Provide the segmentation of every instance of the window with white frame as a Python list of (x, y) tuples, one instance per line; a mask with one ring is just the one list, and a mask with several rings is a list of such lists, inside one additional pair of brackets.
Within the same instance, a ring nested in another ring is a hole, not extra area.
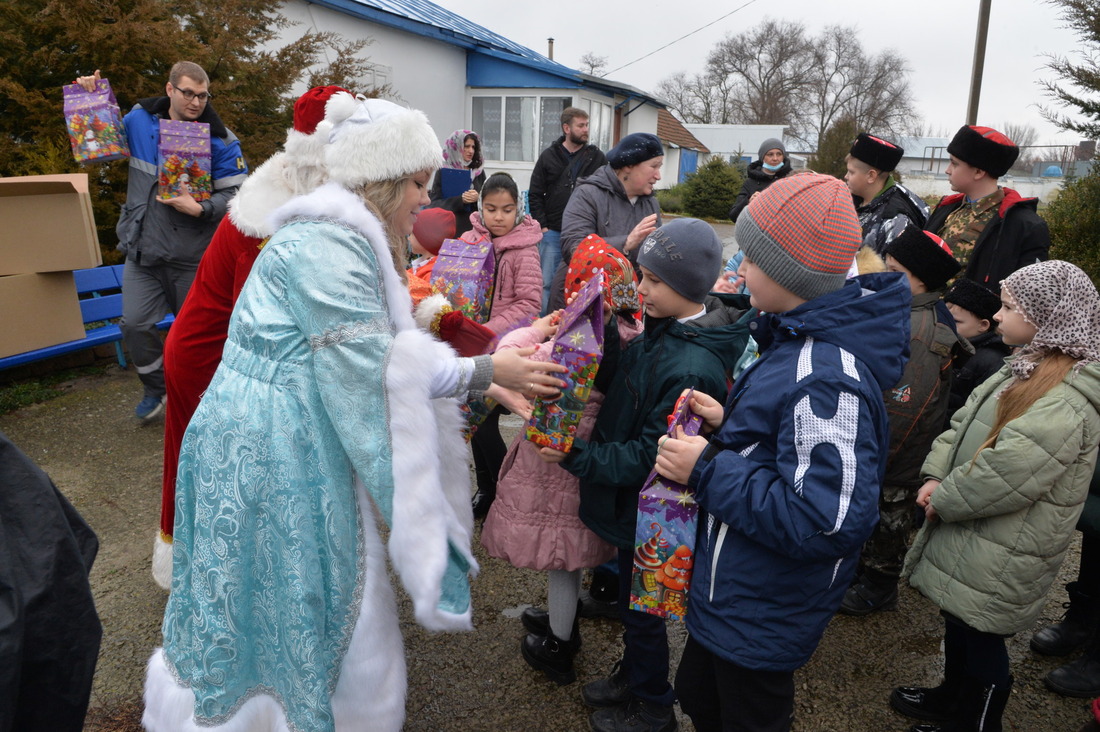
[(587, 99), (579, 99), (576, 106), (588, 112), (590, 116), (590, 133), (589, 142), (595, 145), (605, 152), (612, 148), (613, 112), (611, 105)]
[(472, 127), (481, 136), (485, 160), (534, 162), (541, 152), (560, 136), (560, 114), (571, 103), (573, 98), (566, 96), (499, 96), (473, 96), (472, 101)]

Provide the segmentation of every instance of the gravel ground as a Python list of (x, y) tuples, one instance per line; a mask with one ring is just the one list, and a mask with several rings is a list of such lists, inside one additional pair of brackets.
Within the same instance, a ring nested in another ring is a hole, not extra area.
[[(0, 429), (47, 471), (99, 535), (101, 547), (91, 578), (104, 633), (87, 730), (138, 730), (144, 663), (157, 641), (166, 594), (152, 583), (149, 566), (153, 538), (158, 525), (162, 439), (161, 424), (143, 428), (131, 415), (141, 390), (133, 374), (116, 370), (70, 383), (63, 397), (0, 417)], [(486, 557), (478, 548), (483, 571), (474, 584), (476, 632), (465, 634), (429, 634), (413, 624), (408, 600), (399, 592), (408, 662), (408, 731), (523, 730), (561, 731), (586, 729), (587, 710), (579, 700), (580, 684), (604, 676), (621, 651), (616, 622), (582, 620), (583, 645), (578, 658), (579, 684), (556, 687), (528, 668), (517, 651), (522, 632), (517, 616), (528, 603), (545, 603), (545, 577)], [(797, 731), (907, 730), (909, 722), (890, 710), (885, 701), (893, 685), (938, 682), (942, 623), (932, 605), (906, 587), (897, 610), (861, 619), (838, 617), (832, 622), (813, 660), (797, 674)], [(1017, 684), (1006, 715), (1006, 729), (1027, 732), (1075, 731), (1087, 716), (1087, 701), (1061, 698), (1045, 690), (1041, 678), (1060, 662), (1032, 655), (1027, 648), (1030, 632), (1008, 641)], [(1059, 617), (1064, 590), (1051, 596), (1041, 623)], [(669, 623), (675, 661), (684, 638), (682, 623)], [(1076, 549), (1059, 580), (1066, 581), (1076, 569)], [(506, 437), (514, 432), (519, 423), (504, 419)], [(685, 719), (681, 730), (693, 729)]]

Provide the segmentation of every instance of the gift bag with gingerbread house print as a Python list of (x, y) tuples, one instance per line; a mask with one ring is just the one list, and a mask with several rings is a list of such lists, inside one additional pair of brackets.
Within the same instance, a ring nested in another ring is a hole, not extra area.
[[(654, 469), (650, 474), (639, 496), (634, 558), (630, 590), (630, 608), (670, 619), (684, 619), (687, 609), (687, 599), (693, 566), (698, 512), (698, 506), (690, 488), (660, 476)], [(688, 390), (677, 402), (669, 421), (668, 435), (674, 435), (677, 426), (682, 426), (686, 435), (698, 434), (702, 420), (689, 409), (692, 390)]]

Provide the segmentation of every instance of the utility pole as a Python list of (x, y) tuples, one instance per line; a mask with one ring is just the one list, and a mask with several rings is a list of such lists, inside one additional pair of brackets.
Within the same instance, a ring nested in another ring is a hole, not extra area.
[(968, 125), (976, 125), (984, 67), (986, 45), (991, 6), (991, 0), (980, 0), (980, 4), (972, 74), (969, 100), (966, 120)]

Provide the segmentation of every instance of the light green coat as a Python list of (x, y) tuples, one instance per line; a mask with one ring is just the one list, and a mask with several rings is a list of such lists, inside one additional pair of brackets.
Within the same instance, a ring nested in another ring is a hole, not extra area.
[(905, 571), (911, 584), (940, 607), (978, 630), (1007, 635), (1029, 628), (1041, 611), (1049, 588), (1064, 557), (1086, 497), (1100, 442), (1100, 367), (1092, 363), (1066, 379), (1034, 403), (1025, 414), (1003, 427), (995, 447), (987, 448), (971, 461), (995, 420), (997, 396), (1013, 379), (1007, 365), (981, 385), (952, 419), (951, 428), (938, 437), (921, 471), (926, 478), (943, 480), (930, 500), (939, 518), (925, 524), (906, 558)]

